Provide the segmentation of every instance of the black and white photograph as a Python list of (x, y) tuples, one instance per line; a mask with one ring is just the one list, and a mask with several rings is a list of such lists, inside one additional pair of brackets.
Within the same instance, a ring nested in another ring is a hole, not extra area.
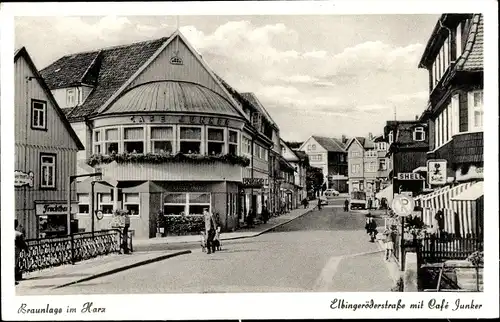
[(309, 1), (241, 2), (115, 3), (2, 3), (1, 136), (2, 303), (2, 315), (11, 320), (141, 319), (278, 318), (499, 317), (490, 299), (498, 297), (498, 30), (497, 3), (493, 1), (372, 1)]

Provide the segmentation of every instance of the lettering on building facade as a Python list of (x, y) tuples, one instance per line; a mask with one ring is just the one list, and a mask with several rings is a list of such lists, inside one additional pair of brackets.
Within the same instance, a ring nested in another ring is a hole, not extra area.
[[(178, 123), (185, 124), (207, 125), (220, 126), (229, 126), (229, 120), (225, 118), (216, 117), (196, 116), (192, 116), (184, 115), (179, 117)], [(146, 123), (167, 123), (168, 118), (164, 115), (152, 115), (148, 116), (131, 116), (130, 119), (133, 123), (139, 123), (137, 124)]]
[(398, 173), (397, 178), (399, 180), (424, 180), (424, 178), (418, 173)]

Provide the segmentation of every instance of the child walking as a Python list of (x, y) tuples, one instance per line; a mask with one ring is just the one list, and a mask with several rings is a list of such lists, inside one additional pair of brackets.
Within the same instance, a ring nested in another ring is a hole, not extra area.
[(221, 250), (221, 241), (220, 236), (221, 228), (222, 227), (218, 226), (215, 233), (214, 242), (216, 250)]
[(202, 252), (206, 252), (207, 246), (206, 234), (205, 231), (201, 231), (200, 234), (200, 240), (202, 251)]
[(385, 255), (385, 260), (388, 261), (393, 254), (394, 250), (394, 246), (393, 233), (390, 229), (386, 229), (384, 232), (384, 240), (386, 252)]

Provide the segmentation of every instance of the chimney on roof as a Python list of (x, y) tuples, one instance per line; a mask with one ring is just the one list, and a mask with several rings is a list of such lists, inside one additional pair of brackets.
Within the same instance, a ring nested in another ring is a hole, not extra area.
[(368, 134), (369, 140), (372, 140), (373, 138), (373, 136), (371, 132)]
[(415, 117), (415, 120), (418, 120), (419, 118), (419, 116), (417, 114)]

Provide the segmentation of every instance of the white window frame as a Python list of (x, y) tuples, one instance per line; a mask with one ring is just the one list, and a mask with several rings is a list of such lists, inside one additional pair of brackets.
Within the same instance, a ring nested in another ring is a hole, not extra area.
[[(425, 141), (425, 131), (424, 127), (416, 127), (413, 132), (413, 140), (418, 142)], [(421, 139), (417, 139), (417, 134), (420, 133), (421, 133)]]
[[(224, 128), (219, 127), (207, 126), (205, 135), (206, 141), (206, 151), (208, 155), (209, 153), (209, 149), (208, 147), (209, 143), (214, 143), (221, 144), (222, 142), (222, 149), (221, 153), (222, 155), (227, 154), (228, 146), (227, 147), (228, 139), (228, 131)], [(210, 130), (222, 130), (222, 141), (213, 140), (209, 140), (208, 131)]]
[[(142, 142), (143, 146), (143, 153), (137, 152), (139, 154), (143, 154), (147, 153), (146, 146), (146, 130), (147, 130), (145, 126), (124, 126), (123, 129), (123, 141), (122, 139), (123, 152), (127, 152), (126, 145), (127, 143)], [(142, 139), (126, 139), (126, 131), (129, 129), (136, 129), (138, 128), (142, 129)], [(127, 153), (131, 153), (133, 152), (129, 152)]]
[(452, 134), (454, 135), (460, 133), (459, 113), (459, 94), (456, 94), (452, 96), (451, 101), (452, 110), (453, 118), (452, 116), (453, 122), (452, 120), (453, 129)]
[(351, 168), (351, 173), (356, 174), (360, 173), (360, 165), (358, 164), (353, 164)]
[[(175, 127), (172, 125), (157, 125), (153, 126), (149, 126), (149, 135), (150, 145), (149, 152), (154, 153), (160, 153), (155, 151), (154, 143), (157, 142), (169, 142), (171, 143), (172, 151), (169, 153), (174, 154), (176, 151), (175, 136), (176, 130), (175, 132)], [(170, 128), (172, 131), (172, 136), (169, 140), (169, 138), (164, 138), (154, 139), (152, 135), (154, 129), (159, 129), (166, 128)]]
[(252, 143), (251, 139), (244, 135), (242, 135), (242, 147), (243, 145), (242, 153), (248, 156), (251, 156), (252, 154)]
[[(121, 131), (120, 127), (105, 127), (107, 128), (103, 128), (101, 135), (103, 134), (102, 139), (102, 145), (104, 148), (103, 150), (104, 154), (109, 155), (108, 148), (108, 144), (115, 143), (117, 144), (117, 149), (116, 153), (120, 153), (121, 151), (121, 144), (120, 135)], [(117, 139), (109, 140), (107, 138), (107, 131), (109, 131), (110, 130), (116, 130), (118, 134), (118, 135)]]
[(453, 131), (453, 119), (451, 102), (447, 105), (446, 109), (448, 124), (447, 130), (447, 134), (448, 140), (450, 140), (452, 139)]
[(394, 141), (394, 134), (392, 130), (391, 130), (388, 135), (388, 137), (389, 145), (393, 143)]
[(311, 147), (312, 151), (315, 151), (316, 149), (316, 145), (314, 144), (313, 143)]
[[(103, 136), (102, 137), (103, 131), (100, 130), (102, 129), (98, 129), (93, 131), (93, 136), (92, 143), (93, 141), (92, 150), (93, 154), (103, 154), (102, 140)], [(97, 151), (97, 147), (99, 148), (99, 152)], [(98, 137), (99, 135), (99, 139)]]
[[(471, 91), (467, 93), (468, 101), (468, 128), (469, 132), (478, 132), (483, 131), (484, 121), (484, 97), (483, 90), (474, 90), (476, 91)], [(482, 97), (481, 102), (479, 106), (475, 106), (474, 103), (474, 94), (477, 94), (475, 93), (480, 93)], [(479, 126), (475, 124), (475, 112), (480, 112), (481, 114), (481, 123)]]
[[(105, 216), (112, 216), (115, 209), (115, 206), (113, 197), (113, 193), (97, 193), (98, 206), (98, 210), (102, 211), (104, 217)], [(111, 206), (112, 208), (112, 209), (111, 213), (105, 213), (103, 210), (102, 206)], [(108, 202), (103, 202), (102, 200), (103, 195), (110, 195), (110, 201)]]
[[(190, 205), (201, 206), (206, 206), (207, 208), (210, 213), (212, 209), (211, 204), (212, 206), (212, 193), (208, 192), (167, 192), (164, 194), (184, 194), (185, 196), (185, 203), (167, 203), (163, 202), (163, 210), (165, 206), (180, 206), (178, 205), (184, 206), (184, 213), (186, 216), (190, 216)], [(191, 203), (190, 200), (190, 195), (193, 194), (209, 194), (210, 200), (209, 199), (209, 204), (205, 203)], [(163, 200), (164, 202), (164, 197)]]
[(66, 105), (67, 107), (71, 107), (76, 106), (76, 89), (74, 88), (68, 88), (66, 91)]
[[(181, 143), (184, 142), (199, 142), (200, 144), (200, 149), (199, 154), (204, 154), (204, 132), (205, 132), (202, 126), (201, 126), (200, 126), (180, 125), (182, 126), (178, 126), (178, 143), (179, 141), (178, 151), (181, 151)], [(200, 129), (200, 139), (181, 139), (181, 129), (183, 129), (184, 128), (195, 128)]]
[[(81, 215), (88, 215), (90, 214), (92, 210), (90, 208), (90, 195), (87, 193), (79, 193), (77, 194), (78, 204), (78, 214)], [(87, 213), (83, 212), (80, 212), (80, 208), (81, 204), (83, 206), (88, 206), (88, 211)], [(82, 202), (80, 196), (85, 196), (87, 200), (85, 201), (87, 202)]]
[(450, 54), (449, 47), (450, 49), (449, 43), (450, 39), (448, 35), (444, 42), (443, 49), (445, 56), (444, 63), (445, 61), (445, 72), (448, 68), (450, 63)]
[[(56, 189), (57, 163), (57, 158), (55, 154), (47, 153), (40, 153), (39, 159), (40, 165), (40, 189)], [(52, 169), (52, 182), (49, 182), (49, 173)], [(49, 162), (43, 161), (44, 158), (50, 158), (53, 160)]]
[[(45, 101), (32, 99), (31, 102), (31, 127), (32, 129), (41, 130), (47, 130), (47, 102)], [(37, 119), (39, 121), (35, 123), (35, 115), (37, 115)], [(35, 105), (39, 105), (39, 107), (35, 107)]]
[[(123, 201), (123, 208), (124, 210), (127, 209), (126, 205), (137, 205), (138, 207), (138, 213), (133, 215), (131, 214), (134, 217), (140, 217), (141, 213), (140, 194), (141, 193), (123, 193), (122, 199)], [(138, 201), (127, 201), (127, 196), (131, 196), (129, 195), (137, 195)]]
[[(230, 147), (232, 146), (236, 146), (236, 155), (238, 155), (240, 154), (239, 149), (239, 133), (238, 131), (229, 129), (227, 132), (227, 141), (228, 147), (227, 152), (229, 155), (230, 151)], [(232, 131), (235, 135), (236, 139), (236, 143), (230, 141), (230, 135)]]

